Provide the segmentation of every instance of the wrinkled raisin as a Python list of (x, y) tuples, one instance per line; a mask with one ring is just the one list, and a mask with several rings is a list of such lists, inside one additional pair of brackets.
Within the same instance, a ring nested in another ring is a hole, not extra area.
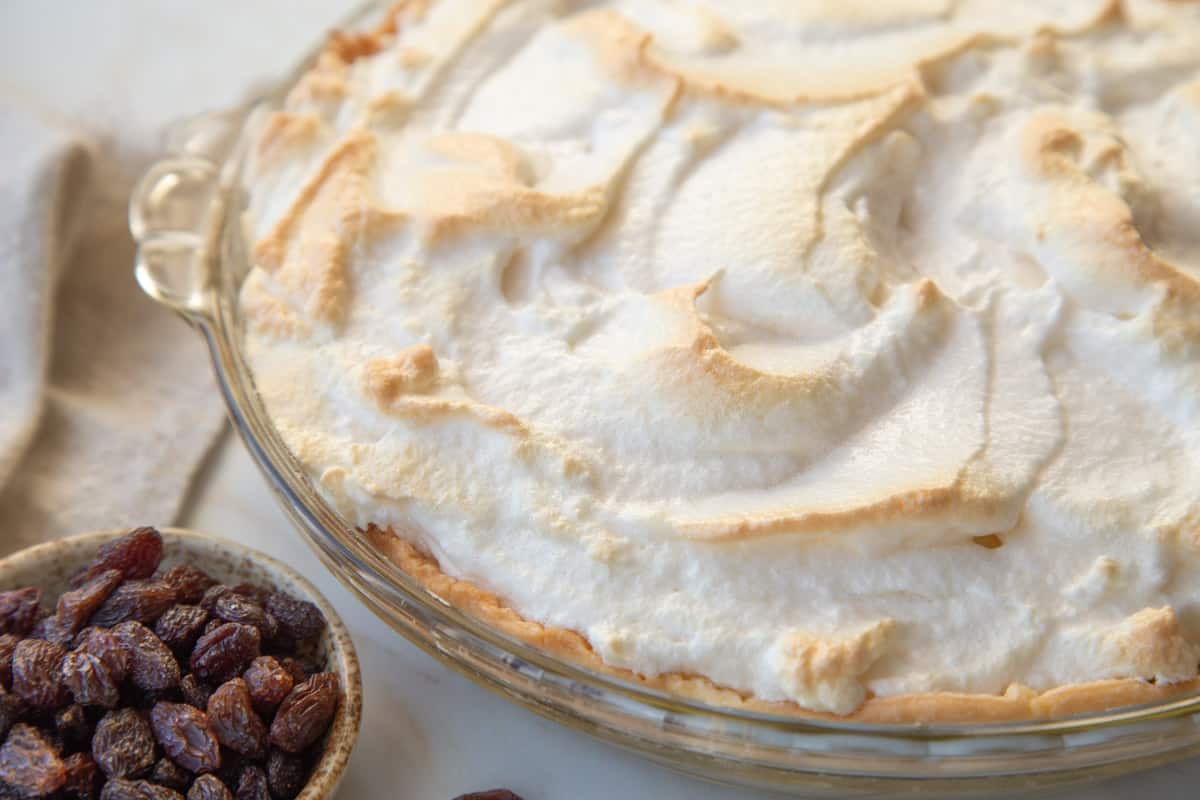
[(193, 778), (191, 773), (168, 758), (161, 758), (155, 764), (150, 775), (150, 780), (154, 783), (165, 786), (181, 792), (186, 791)]
[(175, 588), (161, 580), (138, 580), (125, 582), (113, 592), (91, 619), (92, 624), (101, 627), (111, 627), (127, 620), (132, 620), (146, 624), (151, 624), (176, 602)]
[(262, 656), (254, 660), (243, 674), (254, 708), (260, 715), (269, 716), (292, 689), (295, 683), (292, 674), (283, 667), (278, 660), (271, 656)]
[(507, 789), (495, 789), (493, 790), (470, 793), (458, 796), (453, 800), (523, 800), (520, 796)]
[(298, 659), (289, 656), (280, 659), (280, 665), (292, 675), (294, 685), (298, 685), (308, 679), (310, 673)]
[(215, 612), (215, 607), (218, 600), (222, 597), (233, 592), (233, 587), (223, 584), (215, 584), (207, 589), (198, 604), (211, 613)]
[(138, 622), (130, 621), (121, 624), (112, 630), (129, 660), (129, 676), (134, 686), (147, 691), (168, 689), (178, 686), (181, 676), (179, 664), (169, 649), (147, 628)]
[(96, 656), (105, 667), (114, 681), (119, 683), (126, 678), (129, 666), (128, 656), (113, 632), (105, 629), (91, 627), (84, 630), (76, 638), (76, 652), (87, 653)]
[(206, 774), (197, 778), (188, 791), (186, 800), (234, 800), (233, 795), (222, 781), (213, 774)]
[(283, 632), (294, 639), (300, 640), (311, 639), (321, 634), (325, 627), (325, 620), (317, 606), (307, 601), (301, 600), (282, 592), (275, 592), (270, 595), (265, 606), (266, 610), (274, 616)]
[(155, 741), (150, 725), (138, 711), (130, 708), (123, 708), (106, 714), (97, 725), (92, 741), (92, 755), (96, 762), (109, 778), (125, 778), (138, 776), (150, 768), (155, 760)]
[(254, 601), (240, 594), (230, 592), (219, 597), (214, 604), (213, 612), (215, 616), (228, 622), (239, 623), (253, 626), (258, 629), (261, 641), (268, 641), (276, 635), (279, 629), (276, 620)]
[(90, 653), (82, 652), (72, 652), (65, 656), (60, 665), (60, 675), (63, 683), (78, 704), (91, 705), (112, 708), (118, 703), (120, 695), (118, 684), (112, 677), (108, 669), (98, 657)]
[(268, 729), (263, 721), (253, 710), (250, 694), (243, 679), (235, 678), (218, 687), (211, 697), (207, 707), (209, 719), (222, 745), (253, 759), (262, 759), (266, 754)]
[(15, 634), (5, 633), (0, 635), (0, 683), (6, 689), (11, 688), (12, 678), (12, 653), (21, 638)]
[(95, 800), (98, 794), (98, 788), (100, 772), (92, 756), (86, 752), (77, 752), (62, 760), (66, 779), (61, 790), (64, 800)]
[(83, 706), (76, 703), (59, 710), (55, 715), (54, 720), (55, 730), (69, 751), (73, 751), (87, 747), (91, 741), (92, 731)]
[(209, 684), (200, 680), (195, 674), (189, 673), (182, 678), (179, 687), (182, 701), (192, 705), (201, 710), (206, 710), (209, 697), (211, 696), (212, 688)]
[(56, 615), (48, 615), (38, 620), (28, 634), (28, 638), (47, 641), (63, 647), (69, 647), (75, 633), (60, 623)]
[(276, 748), (272, 748), (267, 761), (267, 772), (269, 788), (273, 796), (279, 800), (292, 800), (304, 787), (307, 776), (307, 769), (302, 757), (284, 752)]
[(267, 778), (264, 772), (260, 767), (252, 765), (243, 769), (238, 782), (236, 794), (236, 800), (271, 800)]
[(32, 706), (43, 708), (56, 708), (65, 704), (69, 698), (66, 688), (62, 683), (59, 669), (66, 652), (64, 648), (56, 644), (42, 640), (26, 639), (17, 644), (12, 656), (13, 691)]
[(222, 620), (217, 618), (213, 618), (208, 621), (203, 629), (202, 636), (210, 633), (226, 623)]
[(123, 574), (118, 570), (107, 570), (98, 574), (76, 589), (66, 592), (59, 597), (56, 607), (56, 618), (58, 627), (69, 632), (72, 637), (86, 624), (88, 620), (102, 605), (123, 580)]
[(28, 706), (18, 695), (0, 692), (0, 738), (7, 734), (12, 725), (19, 721), (28, 712)]
[(150, 722), (156, 738), (166, 754), (180, 766), (195, 773), (211, 772), (220, 766), (220, 755), (218, 741), (204, 712), (188, 704), (162, 702), (154, 706), (150, 713)]
[(162, 536), (153, 527), (142, 527), (101, 546), (92, 562), (71, 580), (71, 588), (77, 588), (97, 575), (111, 569), (120, 570), (125, 578), (133, 580), (148, 578), (153, 575), (161, 560), (163, 552)]
[(223, 681), (239, 673), (244, 665), (259, 655), (260, 637), (258, 629), (252, 626), (235, 623), (225, 623), (209, 633), (202, 636), (195, 646), (190, 659), (190, 667), (200, 678)]
[(27, 587), (10, 591), (0, 592), (0, 633), (14, 633), (22, 636), (28, 633), (36, 621), (39, 614), (41, 591), (34, 587)]
[(100, 800), (184, 800), (183, 795), (173, 789), (151, 783), (145, 780), (130, 780), (119, 779), (107, 781), (100, 794)]
[(201, 607), (193, 605), (176, 605), (169, 609), (158, 619), (154, 629), (157, 636), (169, 647), (178, 654), (189, 653), (202, 633), (209, 618), (209, 613)]
[(246, 583), (238, 583), (231, 588), (233, 592), (249, 599), (253, 602), (261, 606), (265, 606), (266, 601), (272, 592), (268, 589), (254, 584)]
[(65, 783), (66, 775), (63, 763), (41, 731), (28, 724), (20, 723), (13, 726), (0, 749), (0, 781), (12, 788), (21, 797), (44, 797), (58, 790)]
[(294, 688), (281, 704), (270, 728), (270, 742), (288, 752), (300, 753), (319, 738), (328, 727), (336, 711), (339, 697), (338, 677), (332, 673), (318, 673)]
[(178, 602), (188, 604), (198, 604), (208, 589), (218, 582), (202, 570), (189, 565), (178, 565), (168, 570), (163, 576), (162, 580), (175, 588)]

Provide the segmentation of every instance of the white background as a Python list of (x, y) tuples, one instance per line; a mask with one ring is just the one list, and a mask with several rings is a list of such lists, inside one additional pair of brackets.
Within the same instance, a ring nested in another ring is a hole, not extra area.
[[(238, 441), (227, 436), (203, 473), (184, 519), (185, 524), (246, 542), (288, 562), (313, 579), (343, 615), (357, 643), (365, 680), (365, 712), (362, 732), (340, 798), (450, 798), (462, 792), (504, 786), (519, 792), (528, 800), (603, 800), (649, 798), (665, 800), (754, 800), (768, 795), (718, 787), (674, 774), (523, 711), (463, 679), (413, 647), (373, 617), (325, 571), (294, 533)], [(247, 88), (287, 71), (295, 55), (346, 11), (342, 4), (317, 0), (0, 0), (0, 97), (35, 104), (83, 130), (132, 166), (154, 151), (160, 126), (178, 116), (237, 103)], [(1192, 762), (1061, 795), (1068, 798), (1191, 798), (1200, 795), (1200, 763)]]

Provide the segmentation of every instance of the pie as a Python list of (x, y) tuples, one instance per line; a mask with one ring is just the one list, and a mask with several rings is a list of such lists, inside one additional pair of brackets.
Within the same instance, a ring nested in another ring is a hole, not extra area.
[(336, 509), (433, 592), (508, 632), (586, 666), (706, 701), (783, 713), (869, 720), (966, 720), (1058, 717), (1195, 691), (1200, 645), (1200, 3), (1150, 0), (819, 0), (432, 1), (398, 3), (376, 30), (336, 34), (278, 109), (259, 118), (244, 178), (253, 265), (240, 290), (246, 357), (277, 430)]

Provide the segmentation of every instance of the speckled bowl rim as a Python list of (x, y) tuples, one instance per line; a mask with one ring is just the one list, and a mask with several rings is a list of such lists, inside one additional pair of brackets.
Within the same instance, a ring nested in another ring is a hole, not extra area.
[[(247, 562), (268, 576), (277, 586), (315, 604), (325, 617), (328, 655), (326, 668), (339, 674), (341, 701), (330, 728), (325, 751), (310, 773), (308, 783), (295, 800), (317, 800), (331, 796), (340, 784), (359, 734), (362, 710), (362, 688), (361, 671), (353, 642), (344, 623), (328, 601), (311, 582), (290, 567), (262, 552), (222, 537), (177, 527), (159, 527), (167, 560), (177, 560), (180, 548), (196, 558), (196, 565), (208, 571), (210, 563), (218, 576), (227, 566), (230, 570), (240, 561)], [(42, 573), (41, 564), (57, 563), (56, 571), (67, 574), (85, 563), (103, 543), (126, 533), (128, 528), (89, 532), (28, 547), (0, 560), (0, 590), (8, 588), (8, 575), (18, 571)]]

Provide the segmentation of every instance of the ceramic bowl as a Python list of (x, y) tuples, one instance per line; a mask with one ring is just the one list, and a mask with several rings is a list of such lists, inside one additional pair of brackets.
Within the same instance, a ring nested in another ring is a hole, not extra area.
[[(342, 696), (329, 733), (325, 752), (313, 768), (308, 783), (296, 800), (313, 800), (330, 797), (340, 782), (359, 732), (362, 700), (361, 675), (353, 643), (343, 623), (329, 603), (309, 581), (284, 564), (260, 552), (226, 539), (185, 529), (159, 528), (164, 541), (163, 568), (185, 563), (200, 568), (222, 583), (234, 584), (243, 582), (272, 587), (315, 604), (324, 616), (327, 626), (316, 647), (315, 658), (324, 661), (324, 669), (338, 674)], [(101, 545), (128, 532), (123, 529), (87, 533), (30, 547), (0, 560), (0, 591), (32, 585), (41, 588), (46, 606), (64, 590), (71, 575), (90, 561)]]

